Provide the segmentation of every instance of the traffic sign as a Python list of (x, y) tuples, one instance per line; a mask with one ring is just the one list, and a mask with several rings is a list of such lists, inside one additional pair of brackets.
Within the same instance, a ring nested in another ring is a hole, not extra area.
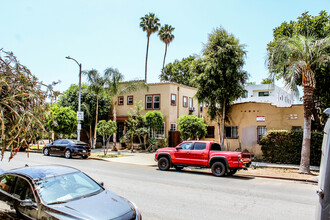
[(77, 114), (77, 120), (79, 121), (83, 121), (84, 119), (84, 112), (82, 111), (78, 111)]

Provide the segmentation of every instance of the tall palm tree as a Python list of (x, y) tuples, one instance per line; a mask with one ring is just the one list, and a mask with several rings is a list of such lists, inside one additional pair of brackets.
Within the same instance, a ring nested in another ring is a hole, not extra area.
[(274, 46), (268, 51), (268, 66), (272, 77), (278, 76), (284, 79), (286, 85), (293, 89), (297, 90), (297, 84), (302, 84), (304, 96), (303, 95), (304, 117), (304, 128), (302, 148), (301, 154), (300, 171), (302, 173), (310, 173), (310, 154), (311, 132), (311, 117), (314, 104), (313, 97), (314, 90), (316, 87), (316, 82), (314, 69), (323, 65), (330, 60), (330, 55), (328, 52), (330, 48), (330, 37), (318, 40), (311, 36), (306, 36), (298, 35), (290, 38), (288, 37), (284, 37)]
[[(104, 78), (106, 82), (106, 90), (112, 99), (113, 121), (117, 122), (117, 116), (116, 107), (118, 104), (118, 97), (121, 96), (131, 93), (139, 89), (140, 88), (148, 88), (144, 81), (139, 81), (123, 82), (124, 78), (124, 76), (120, 73), (118, 69), (109, 67), (111, 68), (107, 68), (104, 72)], [(114, 150), (116, 150), (116, 143), (117, 133), (113, 133), (113, 138)]]
[(98, 119), (98, 100), (101, 93), (104, 92), (105, 80), (98, 72), (97, 70), (93, 69), (92, 70), (84, 71), (83, 70), (83, 74), (87, 76), (87, 79), (89, 83), (89, 89), (96, 94), (96, 106), (95, 125), (94, 129), (93, 146), (91, 147), (95, 148), (96, 142), (97, 133), (96, 130)]
[(159, 30), (158, 34), (160, 38), (161, 41), (165, 43), (165, 51), (163, 63), (163, 67), (162, 70), (164, 69), (166, 56), (167, 52), (167, 47), (174, 39), (174, 35), (171, 33), (173, 32), (175, 28), (170, 25), (166, 24)]
[(145, 71), (145, 81), (147, 84), (147, 63), (148, 57), (149, 41), (151, 34), (157, 32), (160, 26), (159, 20), (155, 15), (154, 13), (151, 13), (147, 14), (143, 17), (140, 18), (140, 26), (144, 32), (145, 31), (147, 34), (147, 45), (146, 54)]

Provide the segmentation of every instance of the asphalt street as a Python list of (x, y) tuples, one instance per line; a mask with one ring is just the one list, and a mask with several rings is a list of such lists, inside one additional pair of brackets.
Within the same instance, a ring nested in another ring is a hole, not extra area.
[(217, 178), (208, 173), (195, 171), (160, 171), (154, 167), (103, 161), (90, 159), (84, 160), (79, 158), (69, 159), (52, 156), (48, 157), (35, 153), (30, 153), (28, 158), (26, 153), (20, 152), (8, 163), (8, 152), (0, 163), (0, 168), (5, 170), (24, 166), (26, 163), (30, 166), (48, 164), (58, 164), (71, 166), (81, 170), (96, 180), (104, 183), (106, 188), (135, 202), (140, 209), (144, 219), (241, 219), (292, 219), (307, 220), (314, 219), (317, 200), (316, 192), (317, 188), (315, 184), (282, 180), (258, 178), (229, 177)]

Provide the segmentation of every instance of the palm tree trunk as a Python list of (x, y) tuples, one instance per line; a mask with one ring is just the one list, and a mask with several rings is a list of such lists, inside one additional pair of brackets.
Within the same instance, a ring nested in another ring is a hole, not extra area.
[(301, 154), (301, 159), (299, 171), (301, 173), (307, 174), (310, 173), (310, 154), (311, 134), (311, 118), (313, 106), (313, 87), (306, 87), (306, 85), (303, 89), (304, 95), (303, 99), (304, 111), (304, 125), (303, 140)]
[(164, 45), (166, 45), (165, 48), (165, 52), (163, 62), (163, 66), (162, 71), (164, 71), (165, 63), (166, 56), (167, 52), (167, 44)]
[[(221, 121), (222, 125), (222, 129), (221, 142), (221, 146), (224, 146), (224, 140), (225, 124), (225, 109), (226, 111), (225, 106), (226, 100), (225, 98), (222, 108), (222, 123)], [(226, 150), (228, 150), (227, 148)]]
[(147, 38), (147, 44), (146, 55), (145, 70), (145, 83), (147, 83), (147, 65), (148, 55), (149, 41), (149, 35)]
[(220, 122), (219, 116), (217, 114), (217, 119), (218, 131), (219, 139), (219, 143), (221, 146), (222, 149), (223, 147), (221, 144), (221, 135)]
[(93, 146), (94, 150), (96, 148), (96, 144), (97, 132), (96, 130), (98, 121), (98, 94), (96, 97), (96, 111), (95, 124), (94, 133)]
[[(116, 138), (118, 130), (118, 127), (117, 130), (113, 135), (113, 151), (117, 151), (116, 144)], [(113, 108), (113, 121), (117, 124), (116, 108), (116, 104), (114, 101)]]

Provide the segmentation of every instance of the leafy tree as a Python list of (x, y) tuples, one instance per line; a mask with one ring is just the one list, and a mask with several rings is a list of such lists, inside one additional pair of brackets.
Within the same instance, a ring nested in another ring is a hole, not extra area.
[(198, 62), (197, 75), (198, 75), (195, 80), (198, 90), (196, 94), (197, 99), (201, 102), (208, 103), (208, 114), (211, 120), (216, 120), (218, 125), (219, 141), (222, 146), (224, 145), (224, 127), (226, 116), (229, 111), (231, 103), (243, 95), (245, 91), (244, 86), (248, 77), (248, 74), (242, 70), (244, 63), (244, 57), (246, 53), (244, 50), (244, 46), (240, 44), (238, 39), (235, 38), (232, 34), (228, 34), (223, 28), (217, 28), (213, 33), (209, 35), (208, 42), (205, 46), (203, 53), (204, 57)]
[[(95, 128), (96, 102), (96, 94), (91, 92), (88, 85), (83, 84), (81, 88), (81, 110), (84, 111), (84, 121), (82, 122), (82, 126), (83, 130), (86, 134), (89, 139), (90, 145), (93, 146), (93, 128)], [(78, 109), (78, 103), (79, 89), (78, 85), (73, 84), (60, 96), (58, 102), (60, 106), (67, 107), (71, 107), (72, 110), (76, 112)], [(107, 120), (110, 111), (110, 107), (109, 103), (111, 103), (111, 99), (106, 93), (102, 93), (98, 99), (98, 118), (101, 120)]]
[(178, 130), (180, 131), (181, 137), (183, 140), (187, 140), (189, 139), (193, 140), (196, 139), (200, 139), (204, 137), (207, 133), (207, 126), (204, 122), (204, 119), (202, 118), (198, 118), (197, 116), (193, 115), (183, 115), (179, 117), (178, 124)]
[(176, 60), (172, 63), (167, 64), (163, 70), (160, 76), (160, 80), (163, 81), (167, 81), (174, 82), (185, 85), (189, 86), (194, 87), (196, 86), (193, 80), (194, 76), (195, 76), (193, 71), (191, 70), (194, 65), (193, 64), (196, 58), (196, 56), (190, 56), (186, 58), (184, 58), (180, 61)]
[(261, 84), (274, 84), (274, 79), (266, 78), (262, 80)]
[[(148, 127), (147, 129), (145, 118), (141, 113), (143, 111), (142, 102), (143, 101), (139, 101), (136, 105), (134, 109), (131, 109), (132, 113), (129, 113), (130, 119), (134, 120), (134, 135), (138, 137), (140, 143), (143, 143), (143, 147), (145, 148), (146, 144), (147, 137), (149, 132), (148, 131)], [(143, 138), (143, 142), (142, 142), (141, 138)], [(131, 126), (126, 126), (129, 127)]]
[[(111, 67), (106, 69), (104, 73), (104, 77), (106, 81), (106, 92), (111, 98), (112, 96), (112, 107), (113, 119), (116, 123), (117, 121), (117, 116), (116, 107), (118, 104), (118, 96), (122, 96), (133, 92), (141, 88), (147, 88), (147, 86), (145, 82), (141, 81), (121, 82), (124, 80), (124, 76), (120, 73), (118, 69), (112, 68)], [(116, 132), (113, 136), (114, 151), (115, 149), (116, 151), (116, 137), (117, 139)]]
[[(306, 37), (311, 36), (315, 37), (317, 39), (321, 39), (325, 38), (330, 35), (330, 17), (326, 11), (322, 11), (316, 16), (312, 16), (307, 12), (303, 13), (296, 21), (284, 22), (273, 30), (273, 34), (274, 40), (267, 45), (267, 50), (270, 51), (274, 46), (280, 42), (283, 37), (292, 37), (296, 35), (302, 35)], [(329, 84), (330, 63), (329, 60), (326, 64), (321, 67), (316, 65), (313, 70), (315, 74), (316, 86), (314, 90), (314, 102), (319, 104), (318, 108), (313, 108), (313, 119), (312, 128), (322, 132), (324, 125), (327, 120), (328, 116), (322, 112), (330, 106), (330, 92), (328, 84)], [(302, 79), (297, 79), (296, 85), (301, 86), (302, 84)], [(327, 53), (330, 53), (329, 49)]]
[(305, 173), (310, 173), (310, 153), (311, 131), (311, 118), (314, 105), (313, 94), (316, 87), (316, 78), (315, 67), (322, 67), (330, 58), (330, 38), (328, 37), (317, 41), (314, 37), (307, 37), (300, 35), (291, 37), (285, 37), (278, 39), (277, 43), (272, 48), (268, 48), (268, 67), (273, 77), (277, 76), (284, 79), (287, 86), (293, 89), (296, 89), (298, 80), (302, 79), (303, 92), (304, 92), (303, 100), (304, 110), (304, 134), (301, 155), (300, 172)]
[(164, 118), (161, 112), (155, 111), (148, 111), (145, 115), (145, 119), (146, 125), (150, 127), (152, 131), (152, 136), (154, 137), (157, 130), (161, 128), (164, 122)]
[(147, 14), (143, 17), (140, 18), (140, 27), (141, 27), (143, 31), (147, 33), (147, 46), (146, 53), (145, 72), (145, 81), (147, 84), (147, 63), (148, 57), (149, 41), (151, 34), (156, 33), (158, 30), (160, 26), (159, 20), (155, 15), (154, 13), (150, 13), (148, 14)]
[(117, 130), (117, 126), (116, 122), (110, 120), (108, 121), (104, 120), (100, 120), (97, 125), (97, 133), (103, 137), (103, 143), (104, 151), (104, 155), (107, 155), (108, 149), (108, 143), (111, 137)]
[(27, 67), (19, 63), (19, 62), (12, 52), (7, 52), (0, 48), (0, 144), (2, 147), (1, 153), (3, 158), (5, 150), (10, 148), (11, 156), (8, 158), (12, 159), (13, 155), (13, 149), (23, 145), (27, 146), (30, 142), (38, 137), (42, 132), (46, 132), (44, 126), (45, 122), (44, 122), (48, 108), (46, 101), (47, 98), (53, 99), (57, 93), (53, 91), (53, 86), (57, 84), (48, 85), (44, 84), (37, 79), (30, 71)]
[(69, 135), (76, 131), (77, 125), (77, 123), (76, 112), (74, 111), (69, 107), (63, 107), (57, 104), (53, 104), (50, 108), (50, 113), (48, 118), (47, 119), (47, 127), (56, 134), (58, 135), (63, 134)]
[(94, 134), (93, 143), (93, 148), (95, 148), (96, 143), (97, 133), (96, 129), (98, 120), (98, 105), (99, 97), (104, 91), (105, 82), (106, 82), (104, 78), (101, 76), (100, 75), (97, 70), (92, 69), (92, 70), (87, 71), (83, 71), (84, 75), (88, 76), (87, 77), (87, 79), (90, 85), (89, 86), (90, 91), (92, 91), (96, 96), (96, 105), (95, 124)]
[(161, 41), (165, 43), (165, 52), (164, 57), (162, 70), (164, 70), (165, 65), (165, 61), (167, 52), (167, 47), (174, 39), (174, 35), (171, 33), (173, 32), (175, 28), (170, 25), (166, 24), (159, 30), (158, 34), (159, 36)]

